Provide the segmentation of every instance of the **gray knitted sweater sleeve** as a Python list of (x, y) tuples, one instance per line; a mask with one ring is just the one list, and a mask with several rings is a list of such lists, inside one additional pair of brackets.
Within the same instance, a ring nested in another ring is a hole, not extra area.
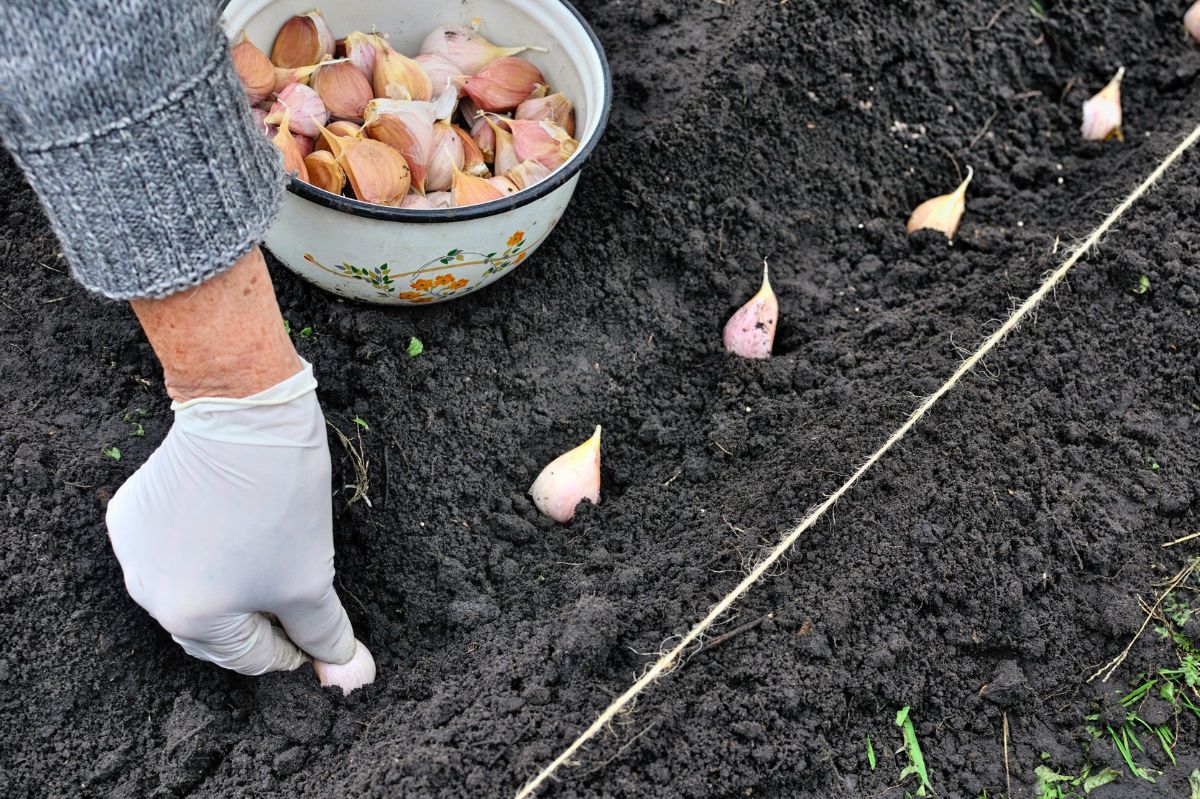
[(281, 202), (285, 181), (280, 157), (266, 137), (256, 131), (217, 20), (214, 0), (1, 0), (0, 5), (0, 135), (42, 201), (77, 280), (86, 287), (114, 299), (157, 298), (199, 283), (227, 268), (262, 238)]

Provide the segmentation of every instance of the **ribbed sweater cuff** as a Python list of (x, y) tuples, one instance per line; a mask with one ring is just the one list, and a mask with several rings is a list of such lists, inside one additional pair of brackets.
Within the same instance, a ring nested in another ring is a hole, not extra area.
[(193, 76), (147, 108), (71, 140), (46, 142), (24, 147), (19, 140), (8, 143), (44, 205), (76, 279), (87, 288), (116, 300), (159, 298), (200, 283), (229, 267), (263, 238), (282, 201), (285, 184), (281, 158), (267, 137), (256, 131), (224, 39), (214, 31), (210, 56)]

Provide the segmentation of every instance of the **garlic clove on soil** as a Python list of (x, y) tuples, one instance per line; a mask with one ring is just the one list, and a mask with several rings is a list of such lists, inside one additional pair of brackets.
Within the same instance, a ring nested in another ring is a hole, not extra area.
[(391, 206), (399, 205), (409, 190), (411, 183), (410, 169), (403, 155), (388, 145), (370, 138), (338, 136), (322, 126), (321, 133), (328, 144), (331, 152), (344, 171), (356, 198), (366, 202)]
[(376, 677), (376, 664), (368, 649), (357, 638), (355, 652), (350, 662), (341, 665), (331, 664), (314, 659), (313, 664), (314, 671), (323, 687), (340, 687), (345, 696), (366, 685), (373, 683)]
[[(330, 123), (327, 128), (331, 133), (338, 137), (356, 137), (360, 136), (362, 130), (362, 126), (347, 120), (337, 120)], [(330, 151), (330, 145), (323, 136), (319, 136), (315, 139), (314, 148), (315, 151)]]
[(372, 83), (375, 96), (400, 100), (429, 101), (433, 95), (433, 85), (428, 75), (419, 63), (397, 51), (381, 37), (377, 37), (378, 49)]
[(1090, 141), (1103, 141), (1114, 137), (1119, 141), (1124, 141), (1122, 127), (1123, 117), (1122, 112), (1120, 86), (1126, 69), (1122, 66), (1106, 86), (1083, 104), (1083, 118), (1081, 133), (1084, 139)]
[(284, 117), (285, 110), (290, 111), (289, 124), (293, 133), (311, 138), (318, 135), (320, 127), (328, 121), (328, 112), (320, 96), (310, 87), (299, 83), (289, 85), (279, 94), (266, 119), (268, 124), (279, 124)]
[(480, 177), (488, 176), (489, 170), (482, 151), (472, 136), (458, 125), (451, 125), (452, 129), (462, 142), (464, 154), (463, 165), (463, 170), (469, 174)]
[(464, 153), (462, 141), (449, 124), (445, 122), (439, 122), (434, 125), (432, 152), (425, 178), (425, 191), (444, 191), (452, 188), (454, 171), (462, 169), (464, 165)]
[(446, 26), (437, 29), (428, 34), (421, 46), (421, 54), (438, 56), (457, 66), (456, 74), (473, 75), (497, 59), (508, 56), (512, 56), (530, 49), (545, 51), (531, 46), (498, 47), (473, 29), (460, 26)]
[(275, 88), (275, 68), (268, 57), (248, 39), (244, 29), (231, 50), (232, 61), (250, 105), (256, 105), (268, 97)]
[(469, 175), (457, 169), (454, 172), (451, 193), (451, 207), (465, 207), (484, 203), (504, 197), (504, 193), (498, 188), (485, 179)]
[(572, 103), (560, 92), (539, 97), (533, 96), (525, 100), (517, 107), (514, 117), (519, 120), (539, 121), (544, 119), (556, 123), (566, 131), (569, 136), (575, 136), (575, 116)]
[(966, 191), (973, 177), (973, 169), (968, 166), (968, 175), (953, 192), (933, 198), (922, 203), (913, 211), (906, 226), (907, 232), (911, 234), (918, 230), (929, 229), (940, 231), (950, 240), (954, 237), (965, 211), (966, 201)]
[(534, 160), (540, 163), (548, 169), (553, 170), (565, 163), (578, 148), (578, 141), (572, 137), (558, 124), (544, 119), (536, 121), (513, 119), (506, 122), (512, 133), (514, 147), (518, 161)]
[(722, 333), (726, 350), (742, 357), (753, 359), (763, 359), (771, 357), (779, 311), (778, 300), (770, 285), (767, 261), (764, 260), (762, 285), (758, 292), (728, 320)]
[(373, 99), (371, 84), (354, 64), (346, 60), (338, 62), (330, 62), (318, 70), (310, 79), (310, 86), (320, 97), (330, 116), (334, 118), (362, 122), (365, 105)]
[(542, 73), (530, 62), (514, 57), (504, 57), (490, 63), (474, 74), (458, 76), (454, 79), (481, 110), (495, 112), (510, 112), (530, 96), (537, 86), (546, 83)]
[(527, 160), (522, 162), (505, 175), (521, 190), (526, 189), (550, 176), (551, 171), (537, 161)]
[(304, 162), (308, 175), (307, 182), (314, 186), (330, 193), (340, 195), (345, 187), (346, 177), (344, 170), (330, 151), (326, 150), (318, 150), (305, 157)]
[(432, 153), (434, 126), (436, 119), (436, 111), (432, 103), (409, 100), (376, 99), (368, 103), (365, 112), (364, 130), (366, 135), (393, 148), (402, 154), (407, 161), (412, 174), (412, 184), (419, 193), (424, 193), (427, 171)]
[(600, 489), (601, 427), (597, 426), (593, 435), (590, 439), (574, 449), (561, 455), (544, 468), (532, 485), (529, 491), (535, 505), (541, 513), (560, 523), (566, 523), (574, 518), (577, 505), (585, 499), (596, 505), (600, 503)]
[(315, 10), (304, 14), (290, 18), (279, 30), (272, 49), (271, 60), (277, 67), (292, 68), (319, 63), (324, 58), (333, 56), (335, 39), (320, 11)]
[(1197, 0), (1197, 2), (1193, 3), (1183, 17), (1185, 27), (1188, 32), (1195, 40), (1200, 41), (1200, 0)]

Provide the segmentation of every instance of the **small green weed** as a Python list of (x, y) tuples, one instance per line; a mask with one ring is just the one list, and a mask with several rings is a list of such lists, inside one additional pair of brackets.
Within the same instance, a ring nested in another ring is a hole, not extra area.
[(410, 357), (416, 357), (422, 354), (424, 350), (423, 342), (415, 336), (410, 338), (406, 351)]
[(1044, 6), (1040, 0), (1030, 0), (1029, 8), (1032, 16), (1040, 20), (1045, 20), (1047, 16)]
[(364, 430), (369, 431), (370, 427), (368, 423), (360, 417), (356, 416), (352, 420), (353, 422)]
[(1041, 765), (1035, 768), (1038, 791), (1037, 799), (1072, 799), (1089, 794), (1097, 788), (1119, 779), (1120, 773), (1108, 767), (1092, 775), (1090, 765), (1086, 766), (1080, 775), (1059, 774), (1048, 766)]
[(1150, 278), (1146, 275), (1141, 275), (1136, 286), (1132, 289), (1133, 293), (1140, 295), (1146, 294), (1149, 290), (1151, 285)]
[(923, 754), (910, 717), (910, 707), (905, 706), (898, 712), (895, 722), (901, 730), (903, 742), (903, 749), (909, 760), (909, 765), (902, 770), (899, 777), (901, 781), (914, 774), (919, 779), (919, 785), (915, 795), (919, 797), (924, 797), (933, 793), (932, 787)]
[(144, 409), (137, 408), (132, 411), (124, 415), (122, 421), (129, 424), (133, 425), (133, 428), (129, 434), (130, 437), (143, 437), (145, 433), (144, 427), (139, 420), (146, 417), (147, 413)]
[(875, 752), (869, 732), (866, 737), (866, 751), (868, 763), (871, 770), (875, 770), (877, 764)]
[(120, 461), (121, 457), (121, 452), (119, 448), (115, 446), (102, 448), (101, 452), (106, 457), (114, 461)]

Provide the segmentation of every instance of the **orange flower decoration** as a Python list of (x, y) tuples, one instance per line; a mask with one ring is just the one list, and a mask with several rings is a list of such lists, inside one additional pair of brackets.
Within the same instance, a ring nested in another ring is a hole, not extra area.
[(421, 297), (412, 301), (416, 304), (421, 304), (433, 302), (433, 298), (429, 297)]
[(421, 294), (417, 292), (402, 292), (397, 295), (400, 299), (411, 300), (416, 300), (421, 297)]
[(411, 283), (411, 288), (419, 292), (425, 292), (430, 290), (434, 284), (432, 280), (426, 279), (421, 279)]
[(434, 286), (442, 286), (454, 283), (454, 276), (451, 274), (445, 274), (436, 277), (434, 280)]
[(455, 290), (459, 290), (467, 286), (470, 282), (466, 279), (459, 279), (452, 284), (451, 288)]
[(507, 246), (511, 248), (522, 242), (524, 237), (524, 231), (516, 231), (510, 238), (507, 243)]

